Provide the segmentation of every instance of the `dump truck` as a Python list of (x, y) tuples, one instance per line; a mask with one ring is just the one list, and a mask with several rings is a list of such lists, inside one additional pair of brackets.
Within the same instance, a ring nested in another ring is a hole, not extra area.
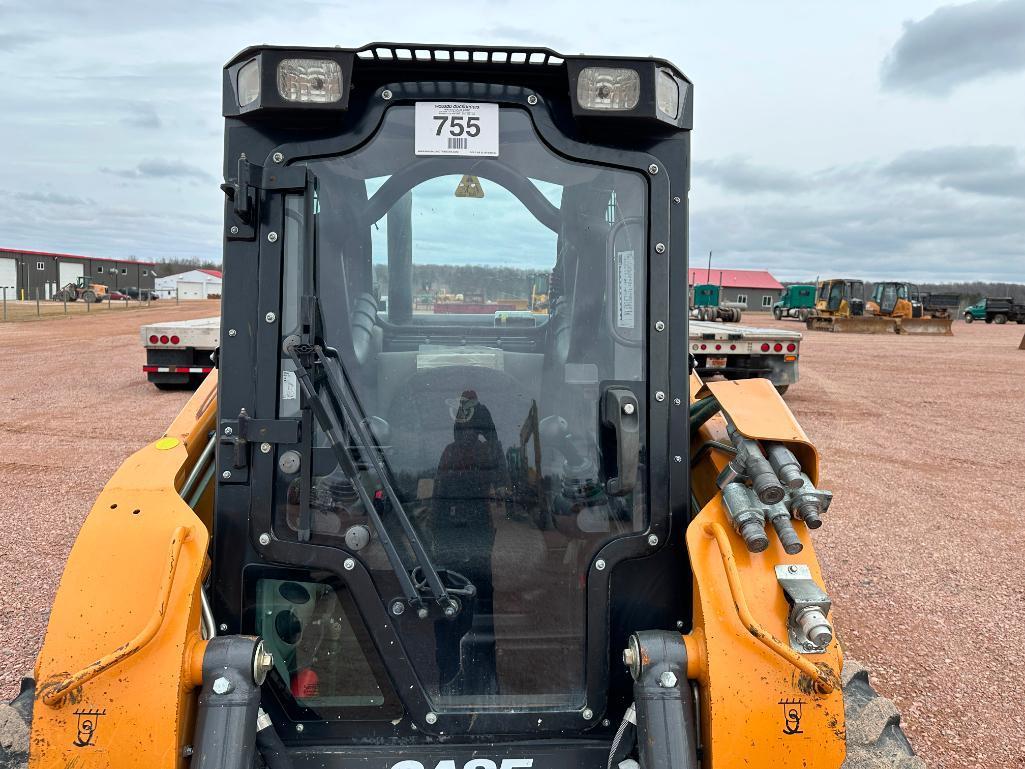
[(737, 303), (720, 302), (721, 286), (714, 284), (698, 284), (693, 287), (693, 297), (691, 309), (691, 317), (697, 320), (706, 321), (720, 321), (726, 323), (740, 323), (742, 312), (745, 307)]
[(146, 358), (142, 371), (158, 389), (167, 390), (196, 388), (214, 368), (213, 357), (220, 344), (219, 316), (206, 318), (163, 322), (143, 325), (140, 330), (140, 338), (146, 354)]
[(785, 318), (797, 318), (804, 322), (814, 312), (816, 296), (816, 285), (794, 284), (786, 287), (785, 292), (781, 300), (775, 303), (772, 310), (774, 318), (778, 320)]
[(1010, 297), (988, 297), (965, 309), (963, 315), (965, 322), (971, 323), (977, 320), (982, 320), (989, 325), (993, 323), (1001, 325), (1010, 321), (1025, 325), (1025, 303), (1017, 303)]
[[(259, 756), (268, 767), (419, 769), (819, 767), (919, 767), (893, 707), (876, 696), (864, 670), (845, 657), (834, 630), (834, 603), (815, 553), (813, 531), (829, 523), (832, 494), (822, 486), (821, 456), (768, 379), (707, 382), (689, 368), (686, 283), (692, 83), (666, 59), (555, 54), (552, 50), (380, 43), (361, 48), (256, 46), (240, 52), (224, 67), (224, 279), (219, 363), (166, 430), (131, 456), (102, 490), (71, 548), (33, 675), (6, 720), (31, 710), (31, 735), (22, 742), (33, 768), (77, 766), (248, 769)], [(412, 264), (416, 254), (497, 271), (508, 265), (508, 252), (478, 246), (492, 235), (553, 271), (548, 317), (534, 326), (495, 326), (493, 315), (413, 313)], [(437, 204), (469, 172), (509, 193)], [(379, 312), (372, 290), (376, 265), (388, 270), (388, 317)]]
[(710, 378), (719, 375), (728, 379), (767, 378), (781, 395), (786, 393), (790, 386), (798, 381), (801, 334), (794, 331), (739, 325), (726, 326), (710, 322), (692, 320), (688, 327), (690, 350), (695, 359), (695, 369), (702, 378)]
[(894, 322), (893, 331), (899, 334), (919, 334), (952, 335), (952, 316), (960, 301), (960, 296), (956, 294), (922, 294), (915, 284), (899, 281), (887, 281), (875, 283), (872, 296), (866, 304), (866, 318)]

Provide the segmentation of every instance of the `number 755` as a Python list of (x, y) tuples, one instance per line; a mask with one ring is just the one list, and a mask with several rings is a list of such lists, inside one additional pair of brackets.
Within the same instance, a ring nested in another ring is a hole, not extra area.
[(438, 122), (436, 133), (437, 136), (441, 136), (444, 129), (448, 124), (448, 135), (455, 137), (465, 135), (471, 137), (475, 137), (479, 135), (481, 131), (479, 123), (480, 118), (476, 116), (434, 116), (434, 120)]

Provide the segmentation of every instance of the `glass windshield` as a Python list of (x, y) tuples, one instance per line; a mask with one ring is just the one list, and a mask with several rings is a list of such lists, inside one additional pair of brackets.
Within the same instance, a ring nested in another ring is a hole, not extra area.
[[(337, 352), (403, 508), (449, 586), (466, 585), (457, 616), (420, 619), (408, 609), (394, 617), (406, 650), (436, 709), (578, 709), (585, 701), (587, 575), (599, 549), (611, 539), (646, 529), (643, 418), (640, 469), (633, 489), (606, 485), (620, 472), (613, 431), (600, 417), (602, 394), (611, 386), (630, 388), (644, 408), (646, 180), (639, 174), (563, 159), (541, 143), (525, 111), (501, 109), (499, 157), (425, 157), (414, 154), (412, 106), (389, 108), (378, 132), (356, 152), (308, 162), (316, 183), (314, 283), (322, 314), (324, 342)], [(340, 548), (339, 562), (352, 553), (371, 570), (380, 596), (388, 605), (402, 593), (355, 488), (363, 482), (409, 570), (416, 565), (379, 481), (364, 460), (361, 478), (346, 478), (317, 429), (310, 452), (311, 477), (280, 469), (276, 512), (297, 533), (308, 520), (312, 541)], [(302, 243), (303, 198), (294, 195), (286, 204), (284, 333), (297, 330), (302, 266), (311, 257)], [(289, 383), (290, 362), (283, 361), (281, 414), (297, 414), (300, 394)]]

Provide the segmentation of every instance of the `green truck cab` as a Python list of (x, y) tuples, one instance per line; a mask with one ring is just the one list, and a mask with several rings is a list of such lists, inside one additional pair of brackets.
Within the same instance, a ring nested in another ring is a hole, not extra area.
[(772, 310), (774, 318), (779, 320), (785, 317), (790, 318), (796, 318), (804, 321), (814, 312), (816, 287), (808, 284), (796, 284), (788, 286), (781, 300), (774, 304)]
[(698, 320), (711, 322), (718, 321), (729, 323), (739, 323), (741, 319), (741, 306), (734, 303), (721, 303), (721, 292), (719, 284), (694, 284), (691, 305), (691, 317)]

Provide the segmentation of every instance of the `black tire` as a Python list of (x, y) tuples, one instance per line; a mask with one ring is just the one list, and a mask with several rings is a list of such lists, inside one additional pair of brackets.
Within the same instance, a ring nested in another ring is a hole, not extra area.
[(781, 308), (777, 306), (773, 306), (773, 315), (776, 320), (781, 320), (783, 313)]
[(965, 312), (964, 317), (965, 322), (970, 324), (974, 322), (974, 316), (970, 313), (966, 313)]
[(997, 313), (994, 318), (994, 322), (999, 325), (1006, 324), (1007, 320), (1007, 316), (1002, 313)]
[(846, 741), (847, 755), (842, 769), (927, 769), (924, 761), (916, 755), (900, 724), (900, 715), (893, 703), (880, 695), (872, 688), (867, 670), (855, 661), (848, 659), (844, 663), (842, 675), (846, 725)]
[(790, 385), (786, 384), (784, 385), (775, 385), (775, 389), (781, 396), (785, 394), (788, 390)]
[(96, 294), (91, 290), (87, 290), (82, 292), (81, 296), (82, 300), (88, 303), (96, 301)]
[(34, 681), (29, 677), (22, 680), (21, 693), (9, 704), (0, 704), (0, 769), (23, 769), (27, 766), (32, 708), (35, 689)]
[(180, 391), (194, 389), (194, 388), (190, 380), (185, 382), (155, 382), (153, 383), (156, 388), (162, 391)]

